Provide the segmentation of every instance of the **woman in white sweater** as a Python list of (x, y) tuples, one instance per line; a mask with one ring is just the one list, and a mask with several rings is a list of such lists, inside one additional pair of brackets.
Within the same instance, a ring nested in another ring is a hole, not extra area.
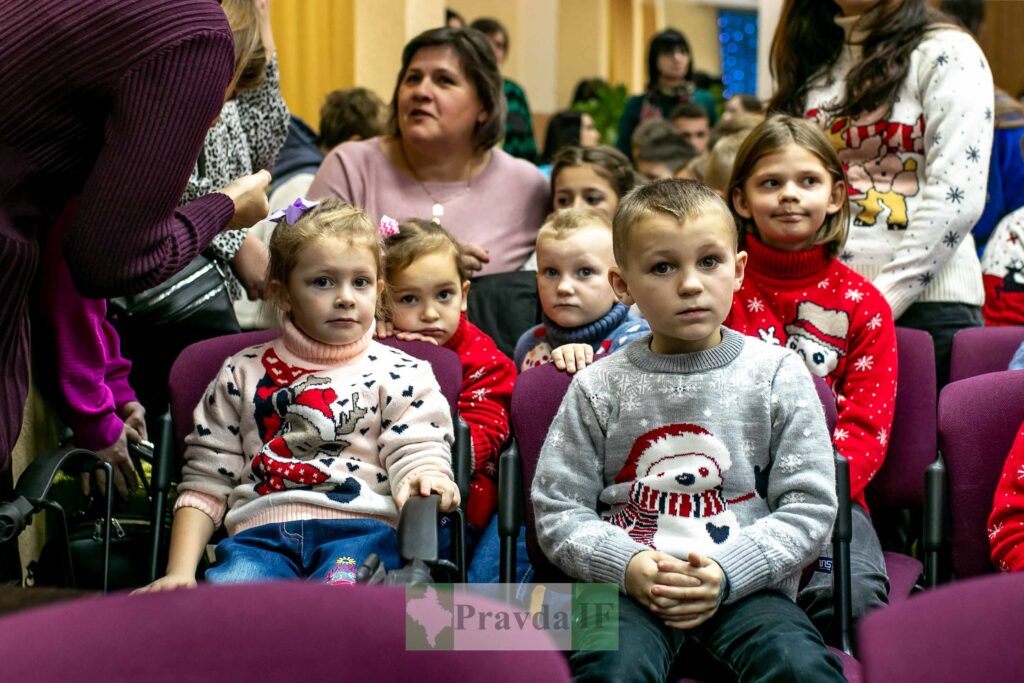
[(849, 177), (852, 224), (842, 260), (873, 282), (891, 305), (897, 325), (927, 330), (934, 338), (940, 387), (947, 380), (951, 337), (960, 328), (982, 325), (981, 306), (984, 300), (981, 272), (970, 230), (983, 212), (993, 130), (993, 80), (985, 57), (972, 37), (923, 0), (787, 0), (772, 47), (772, 71), (779, 85), (770, 108), (814, 119), (823, 127), (838, 150)]

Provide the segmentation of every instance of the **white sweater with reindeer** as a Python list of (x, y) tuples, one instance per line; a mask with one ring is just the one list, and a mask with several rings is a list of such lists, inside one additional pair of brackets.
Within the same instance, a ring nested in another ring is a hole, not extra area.
[(450, 446), (453, 432), (449, 408), (428, 363), (365, 337), (346, 346), (328, 346), (312, 340), (287, 321), (282, 338), (246, 349), (227, 359), (194, 412), (194, 430), (186, 439), (185, 462), (177, 507), (195, 507), (207, 513), (217, 525), (223, 520), (229, 535), (264, 524), (305, 519), (372, 518), (394, 525), (398, 519), (394, 496), (408, 477), (430, 470), (451, 477)]

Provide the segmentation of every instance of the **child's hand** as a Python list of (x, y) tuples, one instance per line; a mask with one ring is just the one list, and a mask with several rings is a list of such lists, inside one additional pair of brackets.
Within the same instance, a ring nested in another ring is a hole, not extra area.
[(594, 352), (590, 344), (573, 343), (561, 346), (553, 350), (551, 356), (553, 362), (558, 369), (566, 372), (571, 375), (593, 363)]
[(395, 501), (399, 511), (411, 495), (416, 494), (423, 496), (428, 496), (435, 493), (441, 496), (440, 511), (446, 513), (452, 511), (460, 505), (460, 494), (458, 488), (452, 479), (444, 474), (436, 473), (426, 473), (412, 476), (405, 481), (400, 489), (395, 495)]
[(132, 594), (138, 594), (150, 592), (155, 592), (196, 587), (196, 581), (194, 575), (179, 575), (169, 574), (147, 585), (132, 591)]
[(413, 332), (396, 331), (392, 322), (384, 321), (377, 321), (375, 337), (380, 338), (384, 338), (393, 336), (397, 339), (405, 341), (423, 341), (434, 345), (438, 345), (437, 339)]
[(666, 626), (679, 629), (691, 629), (703, 623), (717, 612), (720, 596), (724, 589), (725, 573), (716, 562), (691, 551), (686, 562), (674, 559), (657, 563), (660, 571), (656, 584), (651, 589), (654, 597), (651, 611), (662, 619)]
[(376, 329), (375, 336), (378, 338), (386, 338), (394, 335), (394, 328), (392, 322), (381, 320), (376, 321)]
[[(658, 597), (663, 597), (654, 592), (654, 588), (666, 580), (660, 567), (664, 563), (679, 563), (676, 558), (660, 551), (648, 550), (635, 554), (627, 566), (625, 581), (626, 592), (640, 603), (653, 611), (654, 600)], [(699, 587), (699, 580), (692, 577), (680, 574), (679, 578), (675, 580), (680, 586)]]
[(460, 241), (458, 243), (462, 252), (462, 262), (465, 267), (473, 273), (482, 269), (484, 264), (490, 261), (488, 249), (473, 243)]

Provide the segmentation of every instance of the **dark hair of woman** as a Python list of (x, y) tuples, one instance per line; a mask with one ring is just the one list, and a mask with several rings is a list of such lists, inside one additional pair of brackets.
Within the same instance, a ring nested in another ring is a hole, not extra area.
[(648, 74), (647, 91), (654, 89), (658, 86), (659, 78), (659, 71), (657, 65), (658, 58), (661, 54), (671, 52), (678, 48), (691, 57), (686, 76), (687, 81), (692, 80), (693, 70), (692, 50), (685, 36), (677, 30), (669, 28), (654, 35), (651, 40), (648, 53)]
[(586, 102), (596, 99), (600, 89), (609, 85), (606, 80), (599, 78), (588, 78), (579, 80), (575, 88), (570, 106), (574, 106), (579, 103)]
[(540, 164), (549, 164), (556, 153), (564, 147), (580, 144), (580, 136), (582, 124), (582, 113), (573, 111), (559, 111), (550, 120), (547, 128), (543, 153)]
[[(833, 116), (854, 116), (892, 105), (909, 69), (911, 55), (931, 26), (942, 23), (951, 23), (951, 19), (928, 4), (927, 0), (903, 0), (899, 2), (880, 1), (862, 20), (868, 35), (862, 44), (863, 57), (849, 72), (842, 98), (833, 111)], [(833, 66), (839, 58), (845, 42), (844, 30), (833, 21), (841, 11), (835, 0), (786, 0), (772, 44), (770, 62), (771, 72), (777, 83), (776, 91), (769, 105), (770, 109), (802, 117), (810, 82), (823, 71)]]
[(449, 47), (457, 54), (466, 78), (472, 83), (483, 108), (487, 113), (487, 119), (476, 127), (474, 134), (474, 147), (478, 150), (488, 150), (502, 140), (505, 125), (506, 103), (503, 93), (503, 80), (497, 65), (492, 47), (483, 33), (475, 29), (452, 29), (444, 27), (428, 30), (413, 38), (403, 49), (401, 66), (392, 96), (390, 116), (388, 124), (389, 134), (396, 138), (401, 136), (397, 119), (398, 92), (411, 62), (417, 52), (421, 49), (432, 47)]

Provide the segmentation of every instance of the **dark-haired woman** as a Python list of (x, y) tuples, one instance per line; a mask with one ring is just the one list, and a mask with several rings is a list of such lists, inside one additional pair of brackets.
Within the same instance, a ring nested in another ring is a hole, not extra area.
[(505, 126), (502, 81), (491, 46), (478, 30), (441, 28), (430, 30), (413, 39), (403, 50), (402, 63), (392, 99), (388, 134), (368, 140), (343, 143), (330, 152), (317, 173), (309, 192), (312, 197), (338, 196), (365, 210), (376, 220), (384, 214), (398, 219), (423, 218), (437, 220), (461, 242), (467, 267), (483, 274), (517, 271), (532, 251), (536, 234), (549, 208), (549, 189), (543, 176), (535, 167), (496, 148)]
[(981, 306), (985, 300), (980, 267), (970, 230), (983, 212), (993, 132), (993, 80), (985, 57), (971, 35), (922, 0), (787, 0), (772, 47), (772, 70), (779, 87), (769, 107), (814, 119), (826, 130), (848, 170), (852, 219), (850, 237), (840, 258), (873, 282), (889, 302), (898, 325), (923, 329), (934, 337), (939, 385), (946, 383), (952, 335), (961, 328), (982, 325)]
[(693, 82), (693, 64), (690, 46), (685, 36), (675, 29), (667, 29), (652, 37), (648, 53), (648, 80), (645, 94), (630, 97), (619, 123), (617, 146), (623, 153), (632, 158), (631, 140), (634, 130), (642, 121), (653, 118), (668, 119), (672, 111), (680, 104), (691, 101), (698, 102), (708, 113), (709, 125), (714, 125), (717, 117), (716, 102), (710, 91), (697, 88)]
[(540, 170), (550, 179), (552, 165), (554, 156), (562, 149), (570, 146), (591, 147), (600, 144), (600, 133), (597, 129), (590, 115), (582, 112), (563, 110), (555, 114), (549, 122), (546, 132), (544, 150), (540, 160)]

